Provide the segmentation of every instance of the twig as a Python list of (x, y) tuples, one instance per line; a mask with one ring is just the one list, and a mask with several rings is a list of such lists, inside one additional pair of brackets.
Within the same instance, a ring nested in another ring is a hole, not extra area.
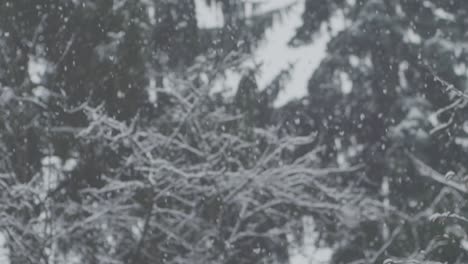
[(402, 225), (401, 225), (394, 229), (391, 235), (391, 236), (385, 243), (374, 255), (370, 263), (376, 263), (377, 260), (384, 251), (392, 244), (394, 240), (402, 230)]
[(426, 164), (411, 153), (408, 151), (406, 151), (407, 156), (409, 157), (416, 166), (419, 172), (419, 173), (436, 181), (464, 193), (468, 193), (468, 191), (465, 186), (449, 181), (445, 180), (445, 177), (441, 174)]

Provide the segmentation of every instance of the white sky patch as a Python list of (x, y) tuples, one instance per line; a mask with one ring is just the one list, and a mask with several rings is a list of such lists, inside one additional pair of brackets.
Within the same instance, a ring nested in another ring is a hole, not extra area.
[(352, 90), (353, 84), (348, 73), (344, 72), (340, 72), (340, 75), (341, 89), (344, 94), (349, 94)]
[(61, 166), (62, 161), (60, 157), (56, 156), (46, 156), (41, 160), (41, 164), (44, 166), (57, 167), (57, 168)]
[(65, 171), (69, 172), (73, 170), (77, 167), (78, 163), (78, 160), (73, 158), (71, 158), (66, 160), (62, 167), (62, 170)]
[(421, 36), (416, 33), (415, 31), (410, 28), (411, 29), (408, 29), (404, 35), (404, 41), (408, 43), (420, 44), (422, 40)]
[[(207, 29), (212, 28), (221, 28), (224, 24), (224, 18), (221, 7), (221, 4), (216, 2), (217, 1), (212, 1), (211, 5), (207, 5), (206, 0), (195, 0), (195, 6), (197, 18), (197, 23), (199, 28), (203, 28)], [(250, 17), (254, 15), (259, 15), (288, 6), (296, 2), (302, 2), (302, 0), (244, 0), (244, 11), (246, 17)], [(255, 4), (257, 7), (254, 9)]]
[(468, 251), (468, 240), (466, 239), (462, 239), (462, 241), (460, 243), (461, 248), (462, 248), (466, 251)]
[(241, 74), (239, 72), (231, 70), (227, 70), (222, 78), (220, 78), (213, 83), (213, 87), (211, 91), (212, 93), (223, 92), (221, 93), (227, 96), (234, 96), (241, 78)]
[(408, 86), (408, 81), (406, 77), (405, 72), (408, 70), (409, 66), (408, 62), (404, 61), (399, 64), (398, 77), (399, 75), (399, 84), (402, 88), (406, 89)]
[(292, 4), (303, 2), (302, 0), (245, 0), (246, 3), (255, 4), (259, 5), (258, 6), (258, 10), (257, 8), (256, 13), (264, 13), (269, 12), (273, 10), (277, 10), (281, 8), (283, 8)]
[(453, 66), (454, 70), (454, 71), (458, 76), (462, 76), (467, 74), (467, 68), (465, 63), (458, 63), (460, 64), (456, 64)]
[(355, 67), (359, 66), (360, 62), (360, 58), (358, 56), (354, 55), (350, 55), (349, 60), (349, 61), (351, 65), (351, 66)]
[(147, 7), (147, 11), (149, 19), (151, 24), (154, 25), (156, 24), (155, 11), (155, 7), (151, 5), (150, 5)]
[[(299, 247), (294, 246), (289, 249), (290, 257), (290, 264), (322, 264), (329, 263), (333, 252), (332, 248), (324, 248), (316, 247), (315, 245), (318, 238), (318, 234), (315, 230), (315, 223), (312, 217), (303, 217), (302, 220), (304, 228), (303, 245)], [(295, 243), (290, 242), (291, 244)]]
[(39, 189), (41, 189), (39, 195), (41, 198), (45, 198), (50, 190), (56, 188), (61, 180), (62, 182), (64, 176), (62, 172), (63, 168), (63, 162), (61, 158), (57, 156), (51, 156), (53, 155), (42, 158), (41, 162), (42, 166), (41, 170), (42, 178)]
[(423, 4), (425, 7), (430, 8), (431, 8), (435, 16), (443, 20), (453, 21), (455, 20), (455, 16), (441, 8), (437, 7), (438, 6), (430, 1), (424, 1)]
[(259, 48), (255, 55), (258, 60), (264, 63), (260, 78), (257, 79), (260, 89), (265, 88), (274, 78), (274, 77), (290, 63), (294, 63), (294, 68), (291, 74), (291, 79), (287, 84), (285, 90), (280, 93), (275, 103), (275, 107), (279, 107), (294, 99), (298, 99), (307, 95), (308, 82), (313, 73), (327, 54), (327, 44), (330, 40), (331, 36), (335, 34), (345, 27), (345, 21), (342, 15), (338, 14), (332, 17), (330, 24), (332, 30), (329, 33), (323, 25), (321, 32), (310, 44), (298, 47), (290, 47), (288, 43), (295, 33), (296, 29), (303, 23), (301, 17), (304, 11), (304, 1), (302, 0), (295, 7), (284, 21), (269, 31), (264, 42)]
[[(302, 15), (304, 11), (305, 0), (271, 0), (264, 3), (264, 6), (255, 10), (255, 13), (261, 13), (270, 11), (296, 3), (283, 18), (281, 22), (275, 24), (265, 32), (265, 38), (260, 42), (259, 47), (255, 50), (251, 61), (246, 62), (244, 66), (255, 64), (262, 64), (256, 78), (259, 89), (262, 90), (266, 88), (282, 70), (286, 69), (291, 63), (293, 67), (290, 80), (287, 82), (284, 90), (280, 92), (277, 99), (274, 103), (275, 107), (280, 107), (292, 100), (301, 98), (307, 95), (308, 82), (313, 73), (320, 63), (326, 56), (327, 44), (332, 36), (345, 27), (345, 20), (342, 14), (337, 14), (332, 17), (330, 25), (332, 30), (329, 33), (324, 26), (312, 43), (298, 47), (291, 47), (287, 44), (295, 34), (296, 30), (302, 23)], [(227, 96), (234, 94), (241, 77), (238, 72), (228, 71), (225, 76), (216, 81), (212, 92), (219, 92), (224, 91)], [(199, 24), (203, 24), (207, 14), (198, 11)], [(197, 10), (205, 8), (206, 4), (203, 0), (199, 0), (200, 6)], [(212, 18), (218, 15), (211, 15)]]
[(211, 5), (207, 5), (206, 0), (195, 0), (195, 5), (197, 20), (198, 27), (207, 29), (212, 28), (221, 28), (224, 24), (224, 18), (222, 12), (220, 3), (215, 3), (215, 0)]
[(291, 78), (287, 85), (286, 89), (280, 93), (274, 106), (279, 106), (283, 105), (292, 99), (302, 97), (307, 94), (307, 83), (313, 71), (322, 59), (324, 59), (327, 40), (321, 38), (317, 40), (312, 44), (294, 48), (288, 46), (288, 42), (294, 35), (296, 30), (302, 23), (301, 16), (304, 10), (304, 5), (302, 1), (287, 15), (283, 22), (266, 31), (265, 40), (261, 43), (255, 55), (255, 59), (264, 64), (263, 65), (257, 80), (260, 89), (264, 89), (278, 74), (290, 64), (295, 64), (291, 74)]
[(32, 56), (29, 57), (28, 66), (28, 72), (30, 79), (32, 83), (37, 84), (41, 83), (42, 79), (44, 76), (46, 72), (47, 68), (47, 63), (45, 59)]
[(51, 95), (51, 93), (48, 89), (43, 86), (40, 85), (32, 89), (32, 92), (33, 96), (43, 101), (47, 101)]
[(432, 12), (439, 18), (443, 20), (454, 21), (455, 21), (455, 16), (452, 14), (448, 12), (441, 8), (437, 8)]
[(147, 88), (148, 96), (148, 98), (149, 102), (154, 103), (152, 104), (156, 103), (157, 99), (156, 82), (156, 79), (153, 77), (151, 77), (149, 81), (149, 84)]
[(6, 235), (2, 232), (0, 232), (0, 263), (5, 264), (10, 264), (10, 253), (9, 249), (7, 245), (7, 239)]

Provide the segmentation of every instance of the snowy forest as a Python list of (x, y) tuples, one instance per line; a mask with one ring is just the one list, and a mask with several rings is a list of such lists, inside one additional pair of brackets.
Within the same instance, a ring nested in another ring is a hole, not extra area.
[(468, 1), (462, 0), (0, 0), (0, 264), (393, 264), (468, 264)]

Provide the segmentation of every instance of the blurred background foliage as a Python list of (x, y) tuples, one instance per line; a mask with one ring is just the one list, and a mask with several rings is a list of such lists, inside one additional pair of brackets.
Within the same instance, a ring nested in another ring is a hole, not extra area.
[[(209, 28), (198, 26), (195, 0), (102, 0), (98, 1), (42, 0), (7, 0), (0, 3), (0, 97), (1, 205), (0, 228), (7, 239), (11, 263), (68, 263), (76, 258), (80, 263), (288, 263), (289, 235), (303, 230), (302, 217), (313, 217), (315, 230), (320, 234), (316, 244), (333, 248), (332, 263), (381, 263), (387, 258), (429, 260), (451, 263), (467, 262), (468, 239), (466, 235), (466, 186), (468, 135), (466, 100), (468, 2), (452, 0), (307, 0), (259, 12), (267, 2), (232, 0), (204, 1), (205, 5), (219, 8), (223, 18), (221, 25)], [(309, 79), (306, 96), (279, 107), (273, 105), (282, 90), (286, 90), (292, 67), (287, 66), (264, 90), (257, 85), (258, 65), (245, 66), (267, 31), (282, 20), (295, 4), (304, 6), (301, 25), (288, 43), (293, 47), (311, 45), (338, 15), (346, 26), (328, 41), (325, 57)], [(241, 73), (234, 97), (211, 92), (215, 81), (232, 69)], [(269, 207), (242, 224), (235, 221), (248, 211)], [(243, 186), (245, 200), (229, 192)], [(233, 240), (240, 230), (251, 233)], [(48, 230), (61, 225), (62, 234)], [(436, 218), (430, 216), (437, 213), (451, 212)]]

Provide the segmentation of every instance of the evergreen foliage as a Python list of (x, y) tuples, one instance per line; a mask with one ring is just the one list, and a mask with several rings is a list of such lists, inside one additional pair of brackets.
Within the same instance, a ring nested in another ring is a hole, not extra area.
[[(290, 42), (290, 46), (310, 45), (337, 16), (345, 21), (345, 28), (331, 37), (325, 58), (310, 77), (307, 96), (276, 109), (272, 104), (287, 84), (294, 67), (289, 65), (262, 91), (257, 84), (257, 67), (245, 67), (244, 60), (253, 54), (267, 29), (279, 22), (292, 6), (260, 12), (263, 3), (255, 1), (212, 0), (205, 4), (220, 7), (224, 23), (218, 28), (205, 29), (198, 26), (195, 0), (105, 0), (93, 1), (37, 0), (6, 0), (0, 4), (0, 213), (0, 238), (5, 238), (11, 263), (287, 263), (290, 245), (299, 243), (303, 217), (312, 217), (320, 237), (317, 244), (335, 248), (331, 263), (463, 263), (467, 261), (467, 153), (466, 76), (468, 5), (465, 1), (363, 0), (304, 0), (303, 22)], [(231, 99), (211, 92), (214, 81), (230, 70), (240, 72), (241, 77), (235, 94)]]

